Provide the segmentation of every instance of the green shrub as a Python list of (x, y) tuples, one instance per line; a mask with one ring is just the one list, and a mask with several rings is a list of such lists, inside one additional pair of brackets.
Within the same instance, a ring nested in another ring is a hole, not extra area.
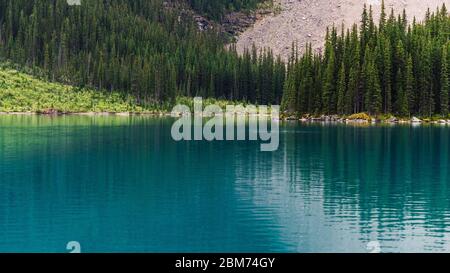
[(44, 112), (49, 109), (58, 110), (56, 111), (66, 113), (89, 112), (142, 112), (150, 110), (139, 106), (135, 103), (130, 103), (130, 98), (125, 96), (118, 92), (108, 93), (86, 88), (79, 88), (61, 84), (48, 82), (17, 71), (13, 69), (0, 65), (0, 112)]
[(353, 120), (365, 120), (370, 121), (372, 118), (366, 113), (359, 113), (351, 115), (346, 119)]

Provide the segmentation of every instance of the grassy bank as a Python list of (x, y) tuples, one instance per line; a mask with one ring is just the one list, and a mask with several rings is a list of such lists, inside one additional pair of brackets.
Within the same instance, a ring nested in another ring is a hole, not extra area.
[[(130, 95), (125, 95), (119, 92), (101, 92), (97, 90), (86, 88), (81, 88), (47, 81), (16, 70), (6, 64), (0, 66), (0, 112), (5, 113), (56, 113), (60, 114), (83, 113), (121, 113), (154, 114), (169, 113), (174, 104), (166, 103), (162, 105), (144, 106), (138, 105), (134, 97)], [(219, 106), (225, 109), (226, 105), (235, 104), (227, 100), (211, 99), (203, 99), (203, 106), (214, 104)], [(186, 105), (193, 109), (193, 98), (183, 97), (177, 97), (175, 104), (181, 104)]]
[(129, 96), (125, 96), (117, 92), (105, 93), (85, 88), (80, 88), (41, 80), (29, 75), (9, 68), (0, 67), (0, 112), (40, 112), (57, 111), (61, 113), (100, 112), (141, 112), (150, 111), (156, 109), (146, 109), (137, 105), (133, 102), (133, 98)]

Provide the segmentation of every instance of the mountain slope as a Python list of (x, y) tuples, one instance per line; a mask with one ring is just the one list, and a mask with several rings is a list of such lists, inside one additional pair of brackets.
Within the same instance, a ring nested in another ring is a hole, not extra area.
[[(377, 22), (380, 13), (381, 5), (381, 0), (276, 0), (281, 7), (281, 12), (275, 15), (266, 17), (258, 22), (251, 28), (240, 35), (237, 42), (237, 50), (242, 53), (245, 48), (250, 48), (254, 44), (259, 48), (270, 47), (276, 55), (280, 54), (286, 60), (291, 52), (291, 46), (293, 42), (297, 42), (300, 49), (304, 51), (304, 47), (307, 42), (312, 43), (314, 51), (321, 51), (324, 44), (325, 35), (327, 26), (335, 25), (340, 26), (342, 22), (348, 27), (355, 23), (359, 23), (361, 12), (365, 3), (373, 6), (374, 18)], [(386, 10), (394, 9), (397, 13), (405, 9), (409, 19), (415, 17), (421, 20), (423, 19), (428, 7), (433, 11), (444, 3), (450, 8), (450, 0), (385, 0)]]
[[(50, 80), (82, 87), (86, 86), (100, 90), (119, 91), (134, 96), (137, 104), (145, 106), (175, 102), (177, 96), (196, 96), (222, 98), (233, 100), (247, 100), (260, 103), (279, 103), (282, 95), (284, 71), (284, 65), (268, 53), (263, 56), (240, 56), (234, 51), (227, 51), (221, 35), (215, 28), (203, 28), (192, 17), (193, 11), (180, 0), (167, 1), (163, 0), (83, 0), (80, 6), (69, 6), (65, 0), (0, 0), (0, 57), (25, 67), (42, 69)], [(265, 78), (261, 84), (256, 84), (251, 79)]]
[(78, 88), (61, 84), (48, 82), (10, 68), (7, 66), (0, 65), (0, 112), (52, 112), (65, 113), (88, 112), (142, 112), (144, 109), (136, 105), (131, 97), (124, 96), (118, 92), (106, 93), (100, 92), (92, 89)]

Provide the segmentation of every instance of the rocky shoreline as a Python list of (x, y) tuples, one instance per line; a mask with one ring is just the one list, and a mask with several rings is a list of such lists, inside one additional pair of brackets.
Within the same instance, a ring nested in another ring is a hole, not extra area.
[[(412, 124), (416, 125), (423, 124), (433, 124), (450, 125), (450, 119), (421, 119), (416, 117), (408, 118), (409, 119), (393, 117), (383, 119), (370, 117), (368, 118), (355, 118), (336, 115), (307, 116), (300, 118), (293, 115), (289, 116), (282, 114), (278, 121), (286, 121), (306, 123), (329, 123), (352, 124)], [(172, 117), (171, 112), (158, 111), (148, 112), (72, 112), (62, 112), (50, 109), (38, 112), (0, 112), (0, 115), (20, 115), (24, 116), (31, 115), (35, 115), (52, 117), (61, 116), (112, 116), (121, 117), (140, 116), (163, 117)], [(212, 116), (210, 115), (204, 115), (205, 118)], [(269, 114), (265, 114), (265, 116), (272, 116)], [(241, 115), (249, 115), (244, 113)], [(255, 115), (259, 117), (259, 114)]]
[(398, 118), (393, 116), (388, 118), (380, 119), (382, 118), (375, 118), (371, 117), (367, 118), (356, 118), (334, 115), (324, 115), (317, 117), (311, 117), (309, 116), (300, 118), (293, 116), (285, 116), (280, 119), (287, 121), (311, 122), (332, 123), (355, 124), (446, 124), (450, 125), (450, 119), (421, 119), (417, 117), (407, 118), (409, 119), (402, 118)]

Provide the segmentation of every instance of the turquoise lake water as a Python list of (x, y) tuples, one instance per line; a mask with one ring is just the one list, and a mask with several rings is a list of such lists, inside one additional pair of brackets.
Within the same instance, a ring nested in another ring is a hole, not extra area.
[(241, 141), (215, 142), (174, 142), (169, 134), (173, 119), (131, 117), (76, 117), (0, 116), (0, 252), (68, 252), (65, 245), (70, 241), (79, 241), (82, 252), (368, 252), (367, 243), (377, 240), (383, 252), (437, 252), (450, 251), (450, 126), (356, 126), (286, 123), (280, 124), (280, 146), (277, 152), (260, 152), (260, 142)]

